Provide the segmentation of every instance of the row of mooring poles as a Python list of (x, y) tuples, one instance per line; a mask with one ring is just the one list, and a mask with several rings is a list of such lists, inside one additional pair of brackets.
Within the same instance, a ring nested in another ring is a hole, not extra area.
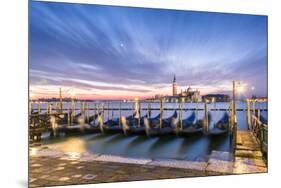
[(208, 103), (207, 102), (209, 101), (205, 100), (204, 103), (204, 108), (205, 112), (204, 116), (205, 114), (204, 123), (204, 132), (207, 133), (208, 133), (209, 129), (209, 125), (208, 124), (209, 122), (208, 117), (209, 119), (208, 114)]

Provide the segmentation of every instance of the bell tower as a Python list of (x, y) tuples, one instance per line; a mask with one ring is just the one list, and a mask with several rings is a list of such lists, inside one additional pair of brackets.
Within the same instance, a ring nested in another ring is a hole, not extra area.
[(177, 95), (177, 88), (176, 81), (176, 77), (174, 74), (174, 77), (172, 87), (172, 95), (175, 96)]

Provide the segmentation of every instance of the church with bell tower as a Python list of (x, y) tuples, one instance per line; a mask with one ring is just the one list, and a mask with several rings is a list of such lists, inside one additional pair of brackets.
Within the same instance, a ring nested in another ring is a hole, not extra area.
[(174, 74), (174, 77), (172, 87), (172, 96), (177, 96), (177, 86), (176, 81), (176, 77)]

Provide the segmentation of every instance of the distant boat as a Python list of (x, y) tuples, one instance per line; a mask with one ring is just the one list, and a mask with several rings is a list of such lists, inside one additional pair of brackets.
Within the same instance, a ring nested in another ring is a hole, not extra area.
[(225, 112), (222, 118), (216, 123), (215, 124), (213, 128), (209, 130), (208, 134), (213, 136), (226, 134), (229, 130), (229, 116), (227, 112)]
[(160, 127), (160, 115), (159, 115), (154, 118), (147, 118), (145, 117), (144, 121), (145, 131), (147, 136), (156, 136), (160, 135), (173, 134), (174, 132), (174, 130), (178, 120), (177, 121), (178, 115), (176, 110), (171, 117), (164, 119), (162, 119), (162, 127)]

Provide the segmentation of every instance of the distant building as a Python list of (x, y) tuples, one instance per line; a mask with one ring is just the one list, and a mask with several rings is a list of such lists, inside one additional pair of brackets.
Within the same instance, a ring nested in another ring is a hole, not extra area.
[(210, 101), (215, 100), (217, 102), (229, 102), (230, 100), (230, 99), (229, 95), (221, 94), (208, 94), (203, 96), (202, 95), (202, 100), (205, 101), (206, 99)]
[(172, 86), (172, 96), (176, 96), (177, 94), (177, 86), (176, 81), (176, 77), (174, 74), (174, 78)]
[(201, 101), (200, 91), (196, 90), (194, 90), (190, 87), (186, 88), (188, 89), (183, 90), (182, 89), (180, 93), (177, 93), (177, 88), (176, 77), (175, 75), (172, 84), (172, 95), (170, 96), (155, 95), (155, 99), (160, 99), (158, 98), (163, 97), (164, 101), (167, 102), (178, 102), (183, 101), (181, 102), (196, 101)]

